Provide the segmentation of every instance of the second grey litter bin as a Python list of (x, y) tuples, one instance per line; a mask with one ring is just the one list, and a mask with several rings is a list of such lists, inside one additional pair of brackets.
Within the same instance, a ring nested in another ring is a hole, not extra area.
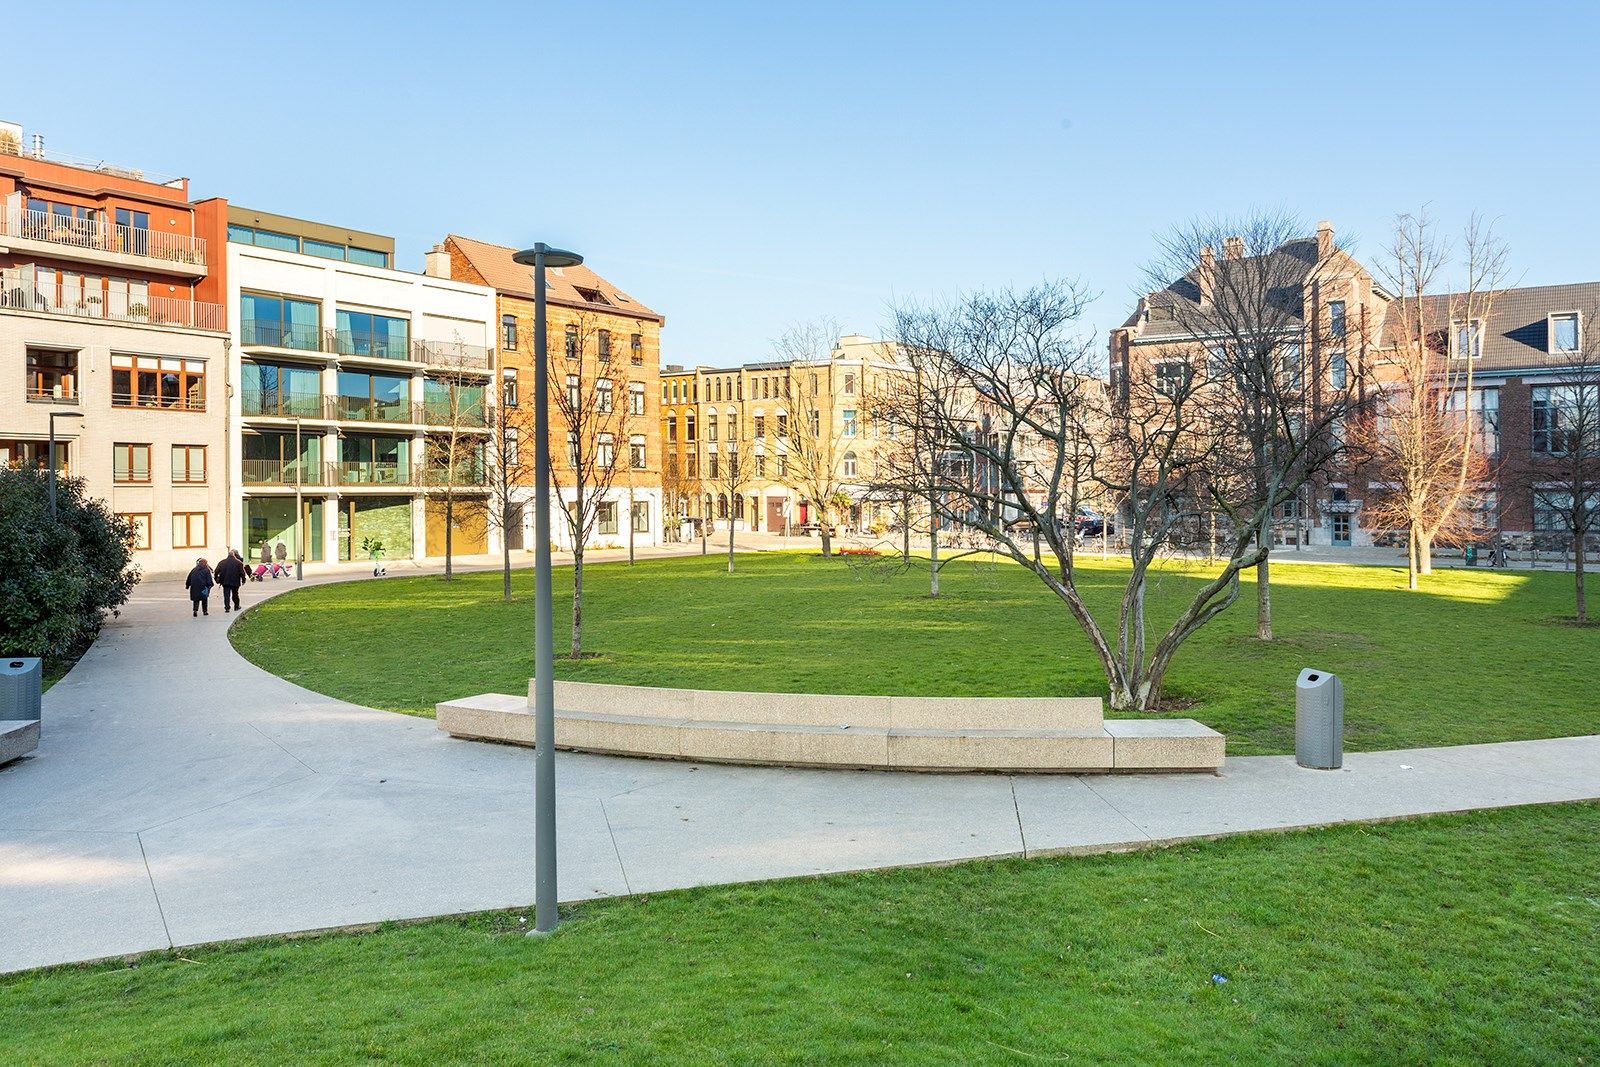
[(8, 721), (21, 720), (36, 720), (41, 719), (42, 660), (31, 657), (0, 658), (0, 720)]
[(1295, 731), (1297, 763), (1303, 767), (1318, 769), (1339, 769), (1342, 765), (1344, 710), (1342, 682), (1335, 674), (1314, 669), (1305, 669), (1299, 675), (1296, 688), (1296, 716)]

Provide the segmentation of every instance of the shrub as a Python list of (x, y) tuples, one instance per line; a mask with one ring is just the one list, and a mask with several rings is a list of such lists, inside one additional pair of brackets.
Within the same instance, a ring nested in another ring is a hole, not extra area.
[(139, 579), (139, 569), (131, 564), (131, 528), (126, 521), (112, 514), (103, 501), (85, 496), (81, 479), (62, 477), (57, 482), (57, 520), (49, 519), (47, 479), (43, 470), (0, 468), (0, 653), (42, 657), (58, 665), (81, 654), (98, 633), (107, 611), (115, 615)]

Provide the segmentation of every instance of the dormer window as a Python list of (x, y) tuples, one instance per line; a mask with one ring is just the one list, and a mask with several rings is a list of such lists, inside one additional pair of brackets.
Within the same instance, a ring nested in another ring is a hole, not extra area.
[(1453, 356), (1458, 359), (1467, 358), (1475, 360), (1481, 358), (1482, 352), (1483, 328), (1482, 320), (1476, 318), (1468, 320), (1457, 320), (1452, 323), (1452, 334)]
[(577, 293), (584, 301), (594, 304), (606, 305), (610, 303), (598, 289), (575, 286)]
[(1549, 336), (1549, 351), (1553, 353), (1572, 354), (1580, 349), (1580, 314), (1574, 311), (1553, 314), (1549, 316), (1548, 326)]

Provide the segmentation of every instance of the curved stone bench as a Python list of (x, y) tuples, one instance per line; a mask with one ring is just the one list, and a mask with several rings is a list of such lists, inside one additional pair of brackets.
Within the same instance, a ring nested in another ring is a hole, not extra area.
[[(792, 694), (689, 690), (560, 681), (556, 682), (556, 747), (600, 753), (706, 762), (935, 771), (1117, 772), (1172, 770), (1216, 771), (1223, 762), (1225, 737), (1192, 719), (1104, 720), (1099, 698), (958, 698)], [(535, 742), (529, 696), (485, 694), (436, 705), (438, 728), (456, 737), (529, 745)]]

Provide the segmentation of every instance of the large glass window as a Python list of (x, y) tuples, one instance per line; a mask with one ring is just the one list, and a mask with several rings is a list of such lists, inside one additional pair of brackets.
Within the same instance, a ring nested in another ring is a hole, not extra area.
[(1342, 301), (1329, 301), (1329, 312), (1330, 336), (1335, 339), (1343, 339), (1346, 335), (1346, 303)]
[(1475, 445), (1482, 454), (1490, 457), (1497, 456), (1500, 450), (1499, 391), (1497, 387), (1473, 389), (1470, 410), (1463, 389), (1453, 390), (1445, 399), (1445, 410), (1461, 417), (1470, 417), (1472, 421), (1472, 432)]
[(485, 386), (480, 383), (455, 382), (428, 377), (424, 386), (424, 404), (426, 420), (434, 425), (482, 426), (486, 423)]
[(321, 308), (318, 302), (264, 294), (242, 293), (241, 299), (240, 323), (242, 344), (287, 348), (305, 351), (318, 351), (322, 350)]
[(206, 406), (206, 361), (143, 355), (112, 354), (112, 358), (112, 406), (126, 408), (155, 408), (203, 412)]
[(347, 250), (347, 258), (349, 262), (369, 266), (384, 268), (389, 267), (389, 256), (386, 252), (362, 248), (355, 246), (349, 246)]
[(291, 432), (244, 433), (241, 438), (242, 477), (245, 484), (323, 484), (321, 461), (321, 433), (301, 433), (299, 440), (299, 453), (296, 452), (296, 435)]
[(411, 356), (408, 319), (340, 309), (337, 313), (337, 352), (344, 354), (368, 356), (388, 359), (409, 360)]
[(410, 379), (402, 376), (341, 371), (338, 374), (338, 415), (344, 419), (371, 421), (406, 422), (413, 420), (410, 408)]
[(344, 245), (308, 238), (302, 238), (302, 250), (304, 254), (329, 259), (342, 261), (346, 258)]
[(241, 365), (241, 409), (243, 414), (311, 418), (324, 418), (321, 393), (321, 372), (313, 368), (244, 361)]
[(340, 438), (339, 483), (344, 484), (408, 484), (410, 480), (409, 456), (410, 438), (358, 435), (350, 435)]
[(597, 506), (596, 525), (596, 533), (603, 535), (614, 535), (618, 533), (617, 506), (614, 501), (600, 501)]
[(53, 403), (77, 403), (77, 388), (77, 352), (28, 348), (26, 352), (26, 394), (29, 401)]
[(1597, 421), (1592, 412), (1587, 420), (1580, 419), (1580, 403), (1585, 401), (1592, 406), (1597, 402), (1596, 390), (1569, 385), (1536, 387), (1532, 389), (1531, 433), (1532, 439), (1532, 451), (1537, 454), (1564, 455), (1573, 451), (1579, 443), (1578, 431), (1582, 422), (1593, 428)]
[(286, 559), (299, 559), (298, 534), (305, 530), (305, 559), (315, 562), (323, 560), (323, 501), (310, 499), (303, 500), (302, 522), (296, 522), (293, 497), (273, 496), (246, 499), (244, 506), (246, 526), (246, 556), (252, 565), (260, 560), (262, 547), (266, 546), (269, 555), (274, 554), (274, 545), (283, 544)]
[(1551, 351), (1555, 353), (1576, 353), (1579, 348), (1579, 315), (1575, 312), (1551, 315), (1550, 319), (1551, 341)]

